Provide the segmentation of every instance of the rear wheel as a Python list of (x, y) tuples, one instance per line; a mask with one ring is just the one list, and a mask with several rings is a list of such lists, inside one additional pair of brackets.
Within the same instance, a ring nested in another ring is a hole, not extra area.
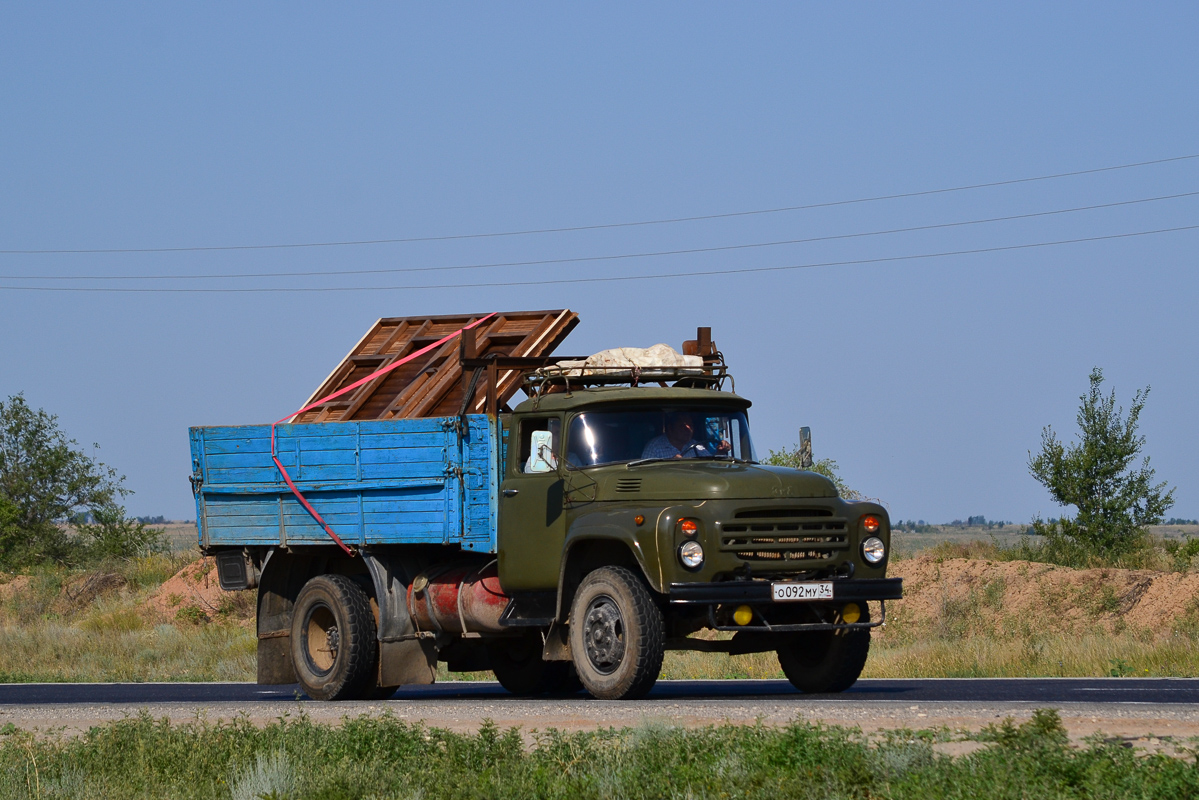
[[(780, 665), (793, 686), (804, 693), (840, 693), (853, 685), (861, 674), (867, 659), (870, 641), (870, 629), (855, 629), (791, 634), (777, 652)], [(860, 621), (868, 622), (870, 616), (863, 606)]]
[(635, 699), (647, 694), (656, 681), (661, 669), (664, 652), (664, 622), (662, 613), (642, 580), (629, 569), (621, 567), (604, 567), (589, 573), (583, 580), (574, 597), (570, 618), (570, 642), (573, 661), (580, 680), (589, 693), (600, 699)]
[(496, 678), (503, 687), (514, 695), (529, 696), (544, 694), (573, 694), (581, 688), (571, 662), (542, 660), (542, 641), (538, 635), (508, 638), (498, 638), (488, 641), (486, 645), (491, 666)]
[(309, 580), (300, 592), (294, 608), (290, 637), (293, 662), (300, 685), (309, 696), (318, 700), (337, 700), (363, 697), (374, 687), (374, 673), (377, 667), (377, 647), (375, 622), (365, 590), (348, 577), (340, 575), (321, 575)]

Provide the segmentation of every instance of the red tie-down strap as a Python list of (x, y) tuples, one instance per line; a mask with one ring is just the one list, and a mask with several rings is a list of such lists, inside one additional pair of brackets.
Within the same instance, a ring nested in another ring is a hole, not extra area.
[(439, 347), (465, 331), (473, 328), (497, 314), (492, 312), (433, 343), (327, 396), (313, 402), (271, 424), (270, 444), (271, 448), (271, 457), (289, 488), (299, 501), (338, 546), (352, 557), (355, 553), (331, 528), (311, 505), (297, 488), (277, 456), (275, 448), (276, 444), (275, 429), (277, 425), (340, 396), (426, 353)]

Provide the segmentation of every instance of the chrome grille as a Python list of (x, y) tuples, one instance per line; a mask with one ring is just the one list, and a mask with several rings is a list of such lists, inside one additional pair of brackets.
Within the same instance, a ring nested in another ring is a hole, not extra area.
[(764, 561), (831, 561), (848, 548), (848, 524), (845, 518), (833, 517), (829, 511), (822, 509), (753, 509), (737, 513), (733, 521), (718, 523), (722, 551), (732, 553), (743, 560)]

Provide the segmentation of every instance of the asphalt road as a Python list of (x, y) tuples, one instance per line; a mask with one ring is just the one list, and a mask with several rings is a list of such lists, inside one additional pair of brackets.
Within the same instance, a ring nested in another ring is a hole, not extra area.
[[(764, 699), (856, 704), (867, 702), (924, 703), (1026, 703), (1037, 704), (1106, 703), (1129, 704), (1199, 704), (1199, 679), (1063, 679), (887, 679), (861, 680), (848, 691), (838, 695), (800, 695), (786, 681), (764, 680), (695, 681), (659, 681), (647, 701), (758, 700)], [(64, 684), (0, 684), (0, 706), (21, 706), (67, 704), (230, 703), (311, 702), (294, 686), (261, 686), (245, 683), (120, 683)], [(427, 686), (401, 687), (391, 699), (411, 704), (452, 700), (497, 703), (517, 700), (494, 682), (450, 682)], [(571, 702), (587, 701), (586, 695), (578, 695)]]

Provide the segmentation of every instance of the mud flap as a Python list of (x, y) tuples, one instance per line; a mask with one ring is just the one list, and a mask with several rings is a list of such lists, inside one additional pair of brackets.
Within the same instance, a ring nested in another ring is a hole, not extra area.
[(436, 673), (437, 653), (432, 639), (424, 638), (399, 641), (381, 642), (379, 649), (379, 686), (421, 685), (434, 683)]
[(572, 657), (569, 639), (569, 627), (554, 621), (545, 636), (542, 657), (544, 661), (571, 661)]
[(281, 635), (269, 635), (265, 638), (259, 637), (257, 651), (257, 685), (275, 685), (296, 683), (298, 679), (296, 675), (290, 652), (290, 636), (284, 630)]
[(407, 603), (407, 586), (426, 567), (425, 560), (412, 556), (364, 553), (363, 557), (373, 580), (378, 605), (379, 665), (379, 686), (391, 686), (432, 684), (435, 679), (438, 657), (433, 639), (420, 636), (409, 613)]

